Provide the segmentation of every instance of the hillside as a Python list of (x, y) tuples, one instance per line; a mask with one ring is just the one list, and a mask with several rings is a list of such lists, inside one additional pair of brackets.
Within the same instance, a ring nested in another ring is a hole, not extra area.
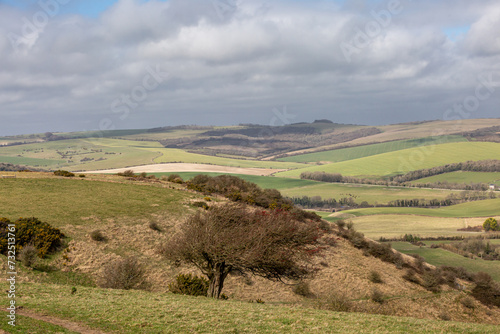
[[(35, 216), (61, 229), (69, 238), (67, 251), (55, 255), (44, 261), (45, 270), (29, 270), (20, 266), (20, 300), (31, 309), (82, 322), (90, 326), (118, 332), (131, 332), (140, 331), (135, 326), (142, 323), (140, 330), (155, 330), (160, 323), (168, 323), (176, 332), (194, 326), (200, 333), (209, 329), (212, 323), (206, 317), (207, 309), (212, 309), (214, 301), (203, 301), (194, 306), (188, 297), (179, 297), (164, 294), (175, 275), (180, 272), (198, 272), (193, 268), (185, 267), (179, 268), (168, 265), (157, 252), (158, 247), (169, 239), (188, 214), (198, 210), (191, 204), (203, 198), (201, 194), (186, 191), (182, 185), (151, 179), (136, 181), (117, 176), (88, 175), (84, 178), (66, 179), (42, 173), (20, 173), (18, 179), (0, 179), (0, 212), (8, 217)], [(230, 276), (223, 291), (231, 299), (227, 305), (244, 305), (238, 312), (244, 312), (251, 319), (264, 309), (268, 315), (263, 329), (271, 332), (313, 326), (320, 332), (328, 331), (337, 323), (335, 318), (354, 322), (343, 325), (349, 330), (359, 329), (358, 319), (367, 322), (376, 321), (368, 327), (377, 332), (383, 325), (376, 317), (359, 314), (345, 315), (314, 310), (318, 308), (337, 309), (328, 302), (332, 297), (345, 296), (351, 310), (397, 316), (436, 319), (444, 318), (459, 321), (498, 324), (500, 309), (486, 307), (475, 301), (473, 310), (461, 303), (468, 293), (443, 286), (442, 293), (433, 293), (416, 284), (403, 279), (405, 271), (371, 256), (367, 256), (349, 242), (337, 236), (334, 243), (327, 246), (315, 263), (321, 269), (313, 279), (305, 281), (316, 298), (306, 298), (293, 292), (293, 286), (269, 282), (256, 277)], [(145, 265), (151, 292), (122, 292), (97, 289), (94, 282), (105, 264), (116, 259), (134, 254)], [(124, 314), (134, 314), (142, 302), (154, 300), (148, 319), (138, 323), (136, 318)], [(417, 322), (437, 332), (439, 328), (458, 328), (462, 331), (474, 331), (470, 326), (452, 323)], [(414, 320), (402, 318), (379, 318), (392, 322), (409, 332), (417, 331)], [(221, 326), (230, 326), (235, 320), (243, 330), (251, 331), (258, 323), (249, 324), (239, 322), (237, 312), (230, 316)], [(182, 316), (170, 318), (159, 310), (165, 310), (166, 305), (175, 305)], [(88, 235), (98, 228), (106, 237), (106, 242), (96, 242)], [(375, 286), (383, 295), (383, 303), (373, 302), (370, 297)], [(372, 271), (378, 272), (384, 283), (371, 283), (369, 276)], [(284, 319), (281, 312), (289, 307), (296, 312)], [(101, 301), (88, 309), (88, 298)], [(160, 232), (152, 230), (149, 225), (152, 221), (158, 224)], [(263, 306), (247, 303), (258, 299), (266, 302)], [(69, 293), (71, 286), (75, 286), (78, 292), (75, 296)], [(481, 326), (485, 332), (493, 331), (494, 327)], [(63, 291), (68, 291), (68, 297), (49, 297), (64, 295)], [(211, 201), (224, 201), (216, 196)], [(135, 303), (126, 302), (134, 297)], [(109, 313), (110, 307), (118, 311)], [(176, 321), (182, 317), (186, 322)], [(98, 312), (92, 316), (87, 312)], [(278, 322), (282, 322), (282, 326), (276, 327)]]

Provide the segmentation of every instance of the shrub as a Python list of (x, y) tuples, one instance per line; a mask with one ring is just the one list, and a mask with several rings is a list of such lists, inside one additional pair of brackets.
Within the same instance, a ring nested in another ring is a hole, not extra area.
[(28, 246), (23, 247), (20, 253), (19, 257), (23, 265), (27, 267), (31, 268), (36, 264), (38, 256), (38, 253), (37, 248), (31, 245), (26, 245)]
[(346, 224), (345, 220), (341, 219), (337, 221), (336, 222), (337, 226), (342, 229), (345, 228)]
[(496, 220), (497, 219), (491, 218), (487, 218), (483, 224), (483, 229), (484, 227), (485, 231), (500, 231), (500, 226)]
[(53, 172), (54, 174), (54, 175), (58, 176), (69, 177), (74, 177), (75, 175), (75, 174), (68, 171), (62, 170), (58, 170)]
[[(40, 257), (44, 257), (51, 252), (55, 251), (61, 244), (61, 240), (66, 236), (58, 229), (54, 228), (47, 223), (41, 221), (33, 217), (31, 218), (21, 218), (14, 222), (16, 238), (16, 251), (19, 253), (24, 246), (31, 245), (36, 248)], [(7, 253), (8, 239), (8, 225), (12, 223), (7, 218), (0, 218), (0, 251), (3, 255)]]
[(308, 283), (306, 282), (300, 282), (300, 283), (295, 285), (292, 287), (292, 291), (296, 294), (307, 298), (311, 298), (315, 297), (314, 293), (310, 290), (310, 287)]
[(500, 288), (497, 283), (494, 282), (492, 278), (488, 273), (480, 272), (473, 276), (473, 280), (476, 285), (472, 291), (472, 296), (478, 300), (482, 303), (486, 305), (492, 305), (500, 307)]
[(322, 305), (322, 307), (326, 309), (331, 311), (342, 312), (349, 312), (353, 310), (353, 305), (352, 303), (346, 295), (342, 293), (330, 293), (325, 299)]
[(100, 230), (95, 230), (90, 233), (90, 235), (91, 239), (95, 241), (101, 242), (106, 241), (106, 238)]
[(422, 286), (428, 290), (433, 292), (437, 292), (441, 291), (441, 289), (440, 285), (442, 281), (441, 273), (437, 270), (434, 270), (430, 271), (426, 271), (423, 275), (422, 280), (423, 278), (422, 285)]
[(184, 182), (181, 176), (177, 174), (170, 174), (167, 178), (168, 181), (171, 182), (182, 184)]
[(157, 222), (151, 221), (148, 226), (149, 226), (150, 229), (158, 232), (161, 232), (161, 228), (159, 226)]
[(380, 275), (377, 271), (373, 270), (372, 270), (369, 275), (369, 280), (373, 283), (383, 283), (383, 281)]
[(86, 176), (85, 174), (79, 174), (78, 177), (83, 178), (87, 177)]
[(447, 313), (443, 311), (443, 313), (442, 311), (439, 315), (439, 318), (444, 321), (450, 321), (451, 319), (450, 315)]
[(209, 282), (205, 277), (194, 276), (190, 274), (179, 274), (176, 278), (174, 282), (170, 283), (168, 287), (171, 292), (177, 294), (181, 294), (195, 296), (207, 296), (209, 284)]
[(471, 309), (475, 308), (475, 303), (473, 298), (469, 297), (466, 297), (462, 299), (461, 298), (460, 303), (467, 308)]
[(113, 261), (104, 267), (102, 274), (98, 282), (98, 285), (103, 288), (122, 289), (126, 290), (133, 289), (138, 289), (145, 288), (145, 270), (139, 261), (134, 256)]
[(375, 288), (374, 288), (371, 293), (371, 295), (370, 297), (372, 301), (382, 304), (384, 301), (384, 296), (382, 292), (379, 289)]
[(402, 278), (408, 281), (413, 283), (420, 284), (420, 281), (416, 274), (415, 270), (412, 269), (408, 269), (404, 275), (403, 274)]
[(191, 203), (194, 207), (198, 207), (202, 208), (207, 209), (209, 208), (206, 202), (202, 201), (197, 201), (192, 203)]
[(133, 171), (134, 170), (124, 170), (126, 171), (117, 173), (117, 175), (127, 177), (134, 177), (135, 175)]

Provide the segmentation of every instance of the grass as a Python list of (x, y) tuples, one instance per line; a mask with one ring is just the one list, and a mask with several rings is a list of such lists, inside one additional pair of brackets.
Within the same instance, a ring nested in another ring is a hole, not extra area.
[(439, 166), (471, 160), (475, 161), (489, 159), (497, 159), (500, 155), (500, 143), (480, 142), (463, 142), (461, 143), (453, 143), (425, 146), (380, 154), (347, 161), (304, 168), (278, 173), (277, 176), (296, 178), (300, 177), (300, 174), (305, 171), (323, 171), (331, 173), (338, 173), (348, 176), (370, 176), (381, 177), (400, 174), (403, 174), (409, 171)]
[(42, 321), (33, 319), (29, 317), (18, 315), (16, 315), (16, 326), (10, 326), (4, 318), (0, 323), (0, 328), (12, 334), (51, 334), (55, 333), (66, 334), (78, 334), (79, 332), (70, 331), (63, 327)]
[(451, 206), (432, 209), (426, 208), (388, 207), (374, 208), (358, 209), (342, 211), (342, 214), (356, 216), (383, 215), (391, 214), (394, 215), (415, 215), (435, 217), (462, 217), (466, 218), (471, 217), (487, 217), (500, 215), (500, 198), (487, 200), (469, 202)]
[(495, 184), (500, 186), (500, 172), (477, 172), (457, 171), (433, 176), (413, 181), (411, 183), (415, 184), (424, 183), (444, 182), (455, 183), (464, 183), (468, 184), (473, 183), (488, 183)]
[(77, 179), (39, 178), (26, 179), (19, 178), (15, 179), (0, 179), (0, 209), (1, 215), (13, 219), (20, 217), (34, 216), (57, 227), (90, 223), (85, 218), (96, 216), (102, 219), (121, 217), (143, 217), (149, 214), (167, 211), (172, 214), (179, 213), (183, 210), (181, 202), (193, 195), (156, 186), (105, 182)]
[(199, 174), (207, 175), (212, 177), (222, 175), (230, 175), (238, 177), (250, 182), (256, 183), (258, 185), (262, 188), (269, 189), (276, 189), (281, 190), (294, 188), (299, 187), (303, 187), (311, 185), (315, 185), (319, 183), (319, 182), (308, 180), (295, 179), (281, 178), (265, 176), (246, 175), (240, 174), (232, 174), (209, 172), (174, 172), (170, 173), (150, 173), (158, 177), (165, 176), (163, 175), (177, 174), (181, 176), (185, 180), (189, 180)]
[[(97, 328), (110, 333), (285, 333), (383, 333), (391, 332), (398, 333), (498, 333), (498, 326), (440, 321), (353, 313), (341, 313), (296, 307), (291, 307), (233, 301), (218, 301), (203, 297), (193, 297), (162, 293), (151, 293), (140, 291), (109, 290), (93, 288), (79, 287), (77, 294), (71, 295), (70, 288), (65, 286), (23, 283), (18, 286), (19, 291), (17, 302), (25, 308), (82, 323), (92, 328)], [(6, 295), (2, 295), (2, 303), (6, 301)], [(6, 283), (1, 286), (6, 289)]]
[(463, 142), (467, 141), (464, 137), (458, 136), (442, 136), (438, 137), (431, 137), (415, 139), (374, 144), (334, 150), (299, 155), (278, 159), (279, 161), (294, 162), (338, 162), (356, 159), (369, 156), (406, 149), (427, 145), (432, 145), (453, 142)]
[(303, 164), (272, 161), (260, 161), (224, 158), (186, 152), (180, 149), (172, 149), (164, 148), (159, 142), (149, 141), (140, 141), (106, 138), (81, 138), (30, 144), (6, 147), (0, 147), (0, 162), (20, 164), (34, 167), (35, 166), (45, 167), (53, 169), (64, 168), (72, 171), (76, 170), (83, 171), (129, 167), (157, 163), (167, 163), (176, 162), (208, 164), (227, 166), (284, 169), (303, 167)]
[(329, 198), (334, 198), (338, 200), (344, 197), (352, 197), (357, 204), (366, 201), (371, 205), (380, 204), (386, 204), (393, 200), (402, 199), (423, 199), (427, 200), (438, 199), (444, 199), (452, 192), (447, 190), (422, 189), (416, 188), (392, 187), (350, 184), (324, 183), (317, 182), (313, 185), (283, 189), (282, 193), (286, 196), (290, 197), (315, 196), (320, 196), (324, 199)]
[[(419, 247), (406, 242), (390, 242), (393, 248), (405, 254), (417, 254), (424, 257), (425, 261), (433, 265), (439, 266), (441, 265), (463, 267), (469, 271), (473, 272), (477, 272), (481, 271), (489, 273), (496, 281), (500, 281), (500, 266), (497, 261), (487, 261), (479, 259), (471, 259), (448, 251), (440, 248)], [(428, 243), (424, 241), (424, 243)]]
[(377, 240), (381, 237), (392, 238), (403, 236), (405, 234), (414, 234), (424, 237), (459, 236), (468, 236), (480, 234), (478, 233), (465, 232), (457, 230), (466, 226), (473, 226), (481, 224), (484, 220), (483, 218), (473, 219), (449, 218), (441, 218), (410, 215), (377, 215), (375, 216), (365, 216), (353, 218), (352, 220), (356, 229), (364, 234), (368, 237)]

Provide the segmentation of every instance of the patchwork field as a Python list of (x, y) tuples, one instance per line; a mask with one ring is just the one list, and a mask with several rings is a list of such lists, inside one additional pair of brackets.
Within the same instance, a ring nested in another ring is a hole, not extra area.
[(413, 181), (411, 183), (415, 184), (424, 183), (444, 182), (455, 183), (464, 183), (468, 184), (473, 183), (490, 183), (495, 184), (500, 186), (500, 172), (477, 172), (459, 171), (455, 171), (457, 172), (446, 173)]
[(426, 146), (375, 155), (347, 161), (298, 169), (285, 172), (278, 173), (277, 176), (298, 178), (302, 172), (307, 171), (311, 172), (318, 171), (322, 171), (332, 173), (338, 173), (349, 176), (373, 176), (380, 177), (401, 174), (405, 173), (409, 171), (440, 166), (452, 163), (461, 162), (471, 160), (473, 161), (491, 159), (497, 159), (500, 155), (500, 143), (480, 142), (464, 142), (460, 143), (451, 143), (436, 145)]
[(386, 214), (401, 215), (414, 215), (436, 217), (456, 217), (454, 218), (485, 217), (496, 216), (500, 214), (500, 198), (495, 199), (469, 202), (451, 206), (432, 209), (424, 208), (404, 208), (394, 207), (372, 208), (348, 210), (337, 214), (359, 216), (382, 215)]
[(443, 136), (439, 137), (431, 137), (399, 141), (394, 141), (376, 144), (359, 146), (314, 153), (304, 154), (277, 159), (280, 161), (295, 162), (300, 162), (304, 163), (309, 162), (330, 162), (330, 163), (346, 161), (391, 152), (418, 147), (423, 146), (434, 145), (446, 143), (461, 142), (466, 142), (467, 140), (460, 136)]
[(457, 231), (458, 229), (467, 227), (480, 225), (484, 222), (485, 218), (441, 218), (424, 216), (410, 215), (376, 215), (374, 216), (364, 216), (351, 218), (355, 228), (370, 238), (377, 240), (381, 237), (392, 238), (397, 238), (407, 234), (419, 235), (423, 237), (474, 236), (482, 233)]

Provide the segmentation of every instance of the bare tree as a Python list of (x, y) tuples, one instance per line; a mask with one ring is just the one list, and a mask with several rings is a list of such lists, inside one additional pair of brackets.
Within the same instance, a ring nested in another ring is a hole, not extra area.
[(241, 274), (249, 273), (276, 281), (284, 279), (300, 279), (306, 277), (314, 271), (313, 267), (307, 265), (313, 254), (317, 253), (320, 249), (317, 245), (322, 232), (317, 222), (300, 220), (291, 213), (279, 210), (267, 211), (249, 209), (241, 205), (227, 204), (219, 206), (215, 206), (204, 212), (199, 212), (190, 217), (180, 230), (162, 250), (163, 254), (172, 262), (194, 264), (210, 281), (208, 292), (208, 297), (219, 298), (227, 275), (232, 272), (237, 272)]

